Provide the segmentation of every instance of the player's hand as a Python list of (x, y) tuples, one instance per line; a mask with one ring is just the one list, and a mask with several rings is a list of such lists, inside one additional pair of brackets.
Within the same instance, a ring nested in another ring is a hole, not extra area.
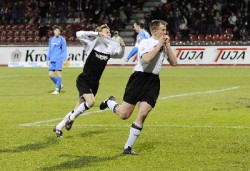
[(167, 35), (164, 36), (165, 41), (165, 45), (171, 44), (170, 43), (170, 37)]
[(124, 47), (125, 47), (125, 45), (124, 41), (121, 40), (120, 43), (121, 46)]
[(69, 67), (70, 65), (70, 61), (66, 60), (68, 61), (64, 61), (63, 64), (64, 67)]
[(100, 36), (104, 36), (105, 35), (101, 32), (98, 32), (99, 37)]
[(159, 40), (160, 45), (162, 46), (166, 43), (167, 37), (166, 39), (166, 35), (162, 36), (161, 36)]

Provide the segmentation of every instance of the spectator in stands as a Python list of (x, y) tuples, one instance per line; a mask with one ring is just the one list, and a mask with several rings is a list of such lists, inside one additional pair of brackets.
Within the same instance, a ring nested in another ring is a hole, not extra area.
[(232, 12), (230, 17), (228, 19), (229, 23), (229, 27), (233, 29), (236, 25), (237, 19), (237, 17), (234, 12)]
[(222, 28), (221, 30), (222, 24), (222, 17), (219, 12), (216, 12), (215, 17), (214, 15), (215, 26), (215, 30), (216, 34), (222, 34)]
[(245, 41), (249, 40), (248, 39), (248, 32), (246, 28), (247, 27), (243, 27), (240, 31), (240, 40)]
[(127, 15), (125, 14), (124, 7), (120, 7), (119, 12), (119, 16), (120, 22), (121, 20), (124, 24), (127, 20)]
[(17, 3), (14, 3), (16, 4), (12, 7), (11, 14), (11, 19), (12, 19), (14, 23), (12, 24), (18, 24), (18, 19), (19, 15), (18, 17)]
[(51, 24), (55, 24), (56, 22), (57, 14), (57, 10), (54, 4), (52, 3), (51, 2), (49, 9), (50, 23)]
[(60, 20), (60, 23), (66, 23), (67, 21), (68, 11), (68, 7), (64, 4), (66, 3), (62, 2), (60, 7), (58, 11)]
[(125, 46), (125, 44), (121, 36), (120, 36), (118, 31), (115, 31), (113, 37), (112, 35), (112, 39), (113, 39), (117, 41), (122, 42), (122, 44), (124, 44)]
[(240, 40), (240, 29), (236, 26), (234, 26), (233, 31), (233, 40), (237, 41)]
[(95, 101), (95, 97), (97, 93), (99, 86), (99, 82), (101, 78), (103, 72), (109, 59), (112, 58), (121, 58), (124, 53), (125, 45), (110, 38), (111, 36), (110, 29), (107, 24), (102, 24), (104, 25), (99, 26), (93, 31), (78, 31), (76, 34), (78, 38), (82, 43), (85, 47), (86, 60), (83, 71), (84, 72), (80, 73), (77, 79), (76, 84), (79, 94), (79, 99), (77, 100), (77, 104), (73, 110), (69, 112), (59, 124), (54, 127), (53, 131), (56, 133), (57, 137), (62, 137), (62, 130), (64, 126), (67, 130), (71, 129), (73, 123), (77, 117), (85, 111), (89, 109), (94, 105)]
[[(63, 86), (62, 85), (62, 68), (67, 59), (67, 47), (65, 39), (60, 35), (62, 30), (61, 31), (61, 27), (57, 26), (54, 26), (54, 36), (49, 39), (48, 51), (47, 55), (47, 59), (49, 66), (48, 71), (49, 69), (49, 76), (52, 81), (56, 86), (55, 91), (51, 93), (55, 95), (59, 94)], [(56, 73), (57, 76), (55, 76), (55, 71)]]
[(48, 10), (48, 6), (42, 1), (39, 1), (39, 10), (40, 14), (39, 12), (40, 18), (40, 23), (46, 23), (47, 22), (46, 18), (47, 16), (46, 15)]
[(136, 32), (137, 33), (135, 46), (133, 48), (125, 60), (128, 61), (137, 54), (138, 50), (138, 47), (140, 43), (143, 39), (147, 39), (150, 38), (150, 34), (144, 29), (144, 22), (140, 21), (136, 21), (133, 25), (135, 33)]
[(179, 26), (179, 30), (181, 35), (181, 40), (185, 41), (189, 39), (189, 30), (187, 24), (188, 24), (187, 21), (186, 17), (184, 16), (180, 18), (182, 19), (180, 20), (181, 22)]

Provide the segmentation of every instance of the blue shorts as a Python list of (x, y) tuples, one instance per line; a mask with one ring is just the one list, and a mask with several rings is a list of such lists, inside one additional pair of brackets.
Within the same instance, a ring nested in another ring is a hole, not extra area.
[(63, 61), (51, 61), (49, 62), (49, 66), (48, 70), (51, 71), (62, 71), (63, 63)]

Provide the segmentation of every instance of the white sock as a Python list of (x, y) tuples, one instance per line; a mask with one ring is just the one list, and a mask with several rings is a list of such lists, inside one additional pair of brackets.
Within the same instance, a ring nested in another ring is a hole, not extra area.
[(116, 102), (112, 100), (108, 100), (107, 103), (108, 108), (112, 110), (114, 112), (115, 112), (114, 109), (115, 105), (116, 107), (118, 103), (116, 103)]
[(56, 129), (61, 130), (62, 130), (62, 129), (65, 125), (68, 120), (69, 117), (72, 113), (72, 111), (68, 113), (63, 119), (56, 127)]
[(77, 117), (86, 110), (90, 109), (89, 108), (87, 103), (85, 102), (84, 102), (80, 104), (74, 111), (70, 116), (70, 118), (69, 116), (70, 120), (73, 120), (71, 121), (75, 120), (76, 116)]
[(134, 122), (131, 127), (129, 137), (124, 147), (124, 149), (128, 148), (128, 146), (131, 147), (133, 146), (136, 140), (139, 136), (141, 132), (142, 128), (142, 127), (138, 125), (137, 126)]

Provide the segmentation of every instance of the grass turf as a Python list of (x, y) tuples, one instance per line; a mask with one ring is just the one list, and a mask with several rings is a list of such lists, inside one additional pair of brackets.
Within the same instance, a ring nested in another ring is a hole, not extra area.
[(64, 139), (57, 139), (52, 130), (53, 126), (59, 122), (75, 105), (78, 93), (75, 87), (75, 80), (82, 68), (65, 68), (63, 72), (63, 82), (64, 88), (60, 95), (50, 95), (55, 88), (47, 75), (47, 68), (9, 68), (1, 67), (0, 72), (0, 115), (1, 123), (0, 160), (1, 170), (102, 170), (149, 170), (250, 170), (250, 72), (248, 67), (233, 67), (213, 68), (209, 67), (171, 68), (163, 68), (161, 72), (161, 92), (156, 106), (149, 115), (145, 123), (143, 130), (133, 149), (140, 154), (136, 156), (125, 156), (121, 154), (124, 144), (128, 137), (130, 126), (136, 116), (137, 108), (129, 120), (123, 121), (108, 110), (100, 112), (98, 108), (100, 102), (111, 95), (116, 96), (118, 102), (122, 101), (123, 92), (132, 68), (106, 68), (100, 83), (100, 87), (96, 99), (96, 105), (76, 120), (70, 132), (64, 130)]

